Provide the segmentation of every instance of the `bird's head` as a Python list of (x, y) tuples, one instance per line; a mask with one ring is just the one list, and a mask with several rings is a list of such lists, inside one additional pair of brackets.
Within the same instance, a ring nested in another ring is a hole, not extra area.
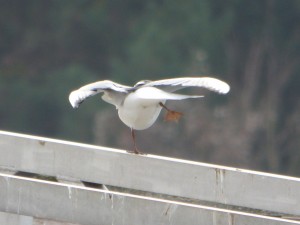
[(138, 82), (134, 85), (135, 88), (138, 87), (142, 86), (152, 81), (148, 80), (143, 80)]

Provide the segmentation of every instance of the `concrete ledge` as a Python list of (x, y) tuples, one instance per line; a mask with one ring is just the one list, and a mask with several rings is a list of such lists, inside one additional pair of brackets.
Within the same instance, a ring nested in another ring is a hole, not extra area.
[(167, 224), (180, 225), (184, 224), (197, 225), (201, 224), (236, 225), (273, 225), (300, 224), (300, 222), (290, 220), (258, 215), (230, 210), (224, 210), (217, 208), (153, 198), (94, 189), (71, 185), (19, 177), (11, 175), (0, 174), (0, 211), (11, 213), (20, 214), (34, 217), (86, 225), (113, 224), (131, 224), (148, 225)]
[(125, 151), (46, 138), (0, 131), (0, 168), (5, 169), (16, 170), (52, 176), (67, 177), (71, 179), (103, 184), (132, 189), (196, 199), (230, 205), (246, 207), (300, 216), (300, 179), (291, 177), (244, 170), (170, 158), (151, 155), (139, 156), (126, 153)]
[(19, 215), (8, 213), (0, 212), (0, 224), (3, 225), (33, 225), (33, 218), (29, 216)]
[(27, 216), (15, 214), (0, 212), (0, 224), (3, 225), (75, 225), (77, 224), (73, 224), (64, 222), (60, 222), (51, 220), (47, 220), (36, 218), (30, 217), (32, 216)]

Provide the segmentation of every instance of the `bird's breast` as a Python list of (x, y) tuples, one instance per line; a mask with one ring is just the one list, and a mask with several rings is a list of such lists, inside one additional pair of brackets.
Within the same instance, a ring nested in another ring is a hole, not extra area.
[(150, 127), (156, 120), (157, 119), (162, 108), (159, 106), (159, 102), (163, 102), (164, 103), (166, 101), (147, 99), (142, 99), (138, 98), (134, 92), (130, 94), (125, 98), (125, 99), (122, 106), (118, 108), (118, 113), (121, 120), (124, 123), (129, 127), (133, 129), (140, 130), (146, 129)]

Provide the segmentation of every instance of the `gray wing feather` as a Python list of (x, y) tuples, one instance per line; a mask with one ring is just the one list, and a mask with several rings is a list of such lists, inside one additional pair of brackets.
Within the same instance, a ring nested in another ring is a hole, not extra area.
[(225, 94), (229, 92), (230, 88), (230, 86), (225, 82), (215, 78), (209, 77), (183, 77), (179, 78), (176, 78), (168, 79), (153, 81), (147, 83), (143, 86), (150, 86), (159, 88), (166, 91), (173, 92), (183, 88), (190, 87), (202, 87), (207, 89), (221, 94)]
[(108, 80), (103, 80), (105, 81), (99, 81), (94, 83), (88, 84), (78, 89), (71, 92), (69, 96), (69, 100), (73, 108), (78, 108), (81, 103), (87, 98), (95, 95), (102, 92), (110, 92), (124, 94), (128, 93), (128, 91), (131, 87), (119, 84)]

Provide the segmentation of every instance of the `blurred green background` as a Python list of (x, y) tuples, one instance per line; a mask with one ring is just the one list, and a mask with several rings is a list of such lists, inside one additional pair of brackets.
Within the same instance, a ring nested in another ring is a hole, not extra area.
[[(0, 129), (37, 135), (126, 149), (132, 149), (129, 129), (119, 121), (115, 108), (102, 101), (99, 96), (89, 99), (77, 110), (73, 110), (68, 101), (69, 92), (90, 82), (107, 79), (128, 85), (132, 85), (139, 80), (148, 79), (152, 80), (164, 78), (186, 76), (213, 76), (228, 82), (232, 88), (229, 95), (223, 96), (205, 92), (206, 98), (202, 99), (168, 103), (173, 109), (184, 112), (184, 118), (177, 124), (163, 122), (162, 116), (149, 130), (138, 132), (137, 140), (139, 148), (144, 152), (168, 156), (278, 173), (300, 176), (300, 29), (300, 1), (296, 0), (157, 0), (151, 1), (129, 0), (46, 0), (0, 0)], [(190, 91), (199, 93), (199, 89)]]

